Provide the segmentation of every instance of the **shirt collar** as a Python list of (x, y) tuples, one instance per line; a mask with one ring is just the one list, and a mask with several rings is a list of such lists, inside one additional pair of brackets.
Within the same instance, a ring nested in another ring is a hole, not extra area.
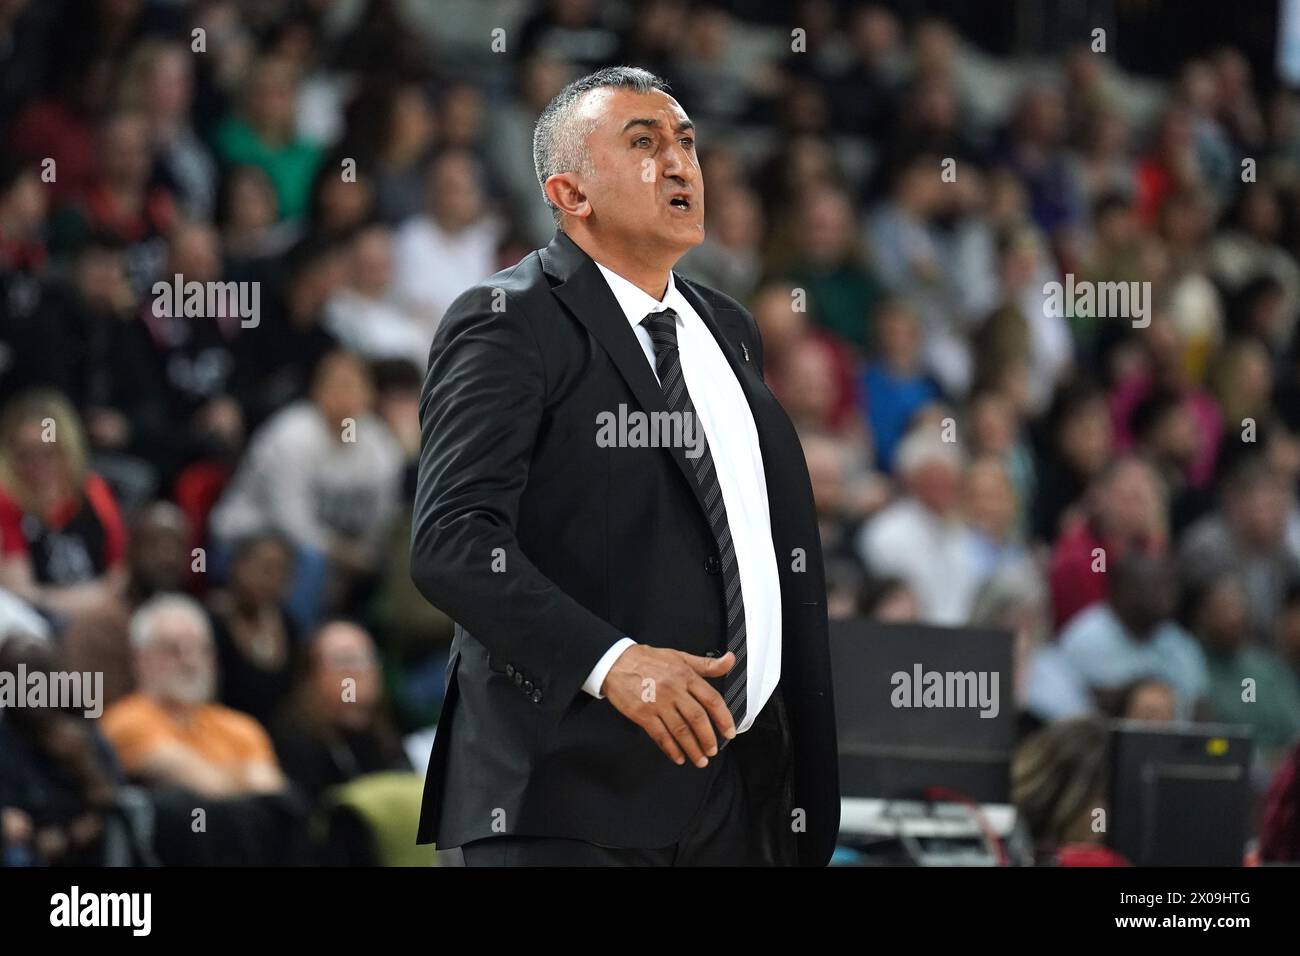
[(597, 262), (596, 264), (604, 277), (629, 323), (635, 328), (649, 313), (662, 311), (672, 307), (679, 317), (683, 315), (684, 301), (676, 286), (674, 274), (670, 271), (667, 287), (662, 300), (657, 300), (628, 280)]

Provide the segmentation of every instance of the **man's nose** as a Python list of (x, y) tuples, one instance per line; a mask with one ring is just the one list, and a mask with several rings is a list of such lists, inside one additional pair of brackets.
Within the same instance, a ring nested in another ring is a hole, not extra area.
[(674, 143), (665, 153), (662, 174), (664, 178), (677, 180), (680, 185), (693, 185), (695, 177), (695, 168), (689, 160), (687, 150), (679, 144)]

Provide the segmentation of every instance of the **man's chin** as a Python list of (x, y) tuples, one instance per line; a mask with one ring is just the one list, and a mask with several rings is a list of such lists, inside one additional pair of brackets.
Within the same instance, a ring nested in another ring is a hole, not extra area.
[(693, 224), (677, 224), (665, 237), (666, 241), (679, 248), (680, 253), (684, 253), (701, 244), (705, 237), (705, 231), (702, 222)]

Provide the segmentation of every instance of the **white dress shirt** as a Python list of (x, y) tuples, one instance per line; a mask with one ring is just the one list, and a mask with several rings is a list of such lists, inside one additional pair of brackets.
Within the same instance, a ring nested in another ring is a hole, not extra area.
[[(677, 288), (671, 272), (663, 301), (658, 301), (626, 279), (597, 263), (640, 343), (647, 360), (657, 379), (654, 347), (648, 330), (640, 324), (645, 315), (671, 308), (676, 312), (677, 338), (683, 377), (714, 462), (737, 560), (746, 622), (747, 662), (747, 709), (737, 732), (747, 731), (779, 682), (781, 669), (781, 590), (771, 532), (765, 473), (753, 414), (736, 377), (718, 343), (695, 310)], [(582, 688), (599, 699), (604, 678), (620, 654), (636, 641), (629, 637), (616, 642), (595, 666)]]

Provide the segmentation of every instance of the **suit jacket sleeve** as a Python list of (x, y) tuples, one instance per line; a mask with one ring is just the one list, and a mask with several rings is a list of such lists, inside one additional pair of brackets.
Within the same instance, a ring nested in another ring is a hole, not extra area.
[(449, 308), (434, 337), (420, 403), (421, 443), (412, 533), (411, 574), (420, 592), (486, 647), (500, 665), (513, 664), (542, 692), (541, 709), (559, 715), (567, 708), (598, 661), (624, 634), (567, 595), (525, 556), (516, 537), (518, 510), (547, 397), (545, 369), (535, 334), (519, 301), (485, 286), (469, 290)]

